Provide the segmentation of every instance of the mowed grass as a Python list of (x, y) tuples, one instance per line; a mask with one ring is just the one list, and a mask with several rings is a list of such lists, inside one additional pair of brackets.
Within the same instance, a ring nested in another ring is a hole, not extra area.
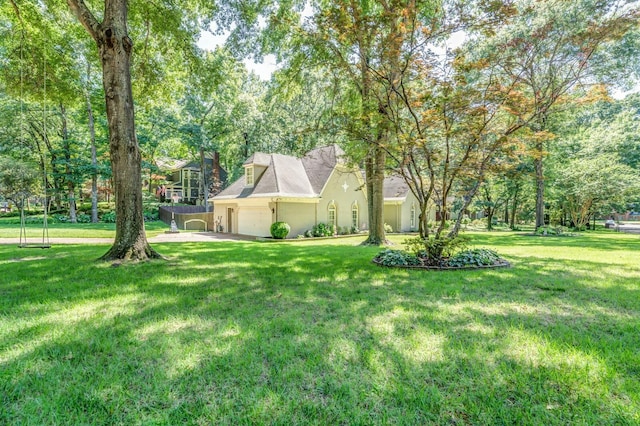
[(240, 242), (156, 245), (170, 259), (117, 267), (95, 262), (108, 246), (55, 246), (49, 250), (27, 251), (0, 245), (0, 424), (288, 424), (640, 424), (640, 273), (638, 236), (602, 233), (568, 238), (545, 238), (503, 233), (473, 234), (473, 245), (495, 248), (514, 264), (510, 269), (444, 272), (410, 271), (380, 268), (369, 262), (378, 249), (355, 246), (357, 238), (275, 244)]
[[(115, 223), (80, 223), (76, 224), (66, 223), (50, 223), (48, 226), (48, 234), (50, 238), (115, 238)], [(20, 218), (0, 218), (0, 238), (16, 238), (17, 241), (20, 236), (20, 224), (12, 223)], [(26, 226), (26, 236), (30, 242), (42, 241), (43, 231), (43, 224), (28, 223)], [(169, 226), (160, 221), (154, 221), (145, 223), (145, 229), (148, 237), (152, 237), (169, 229)]]

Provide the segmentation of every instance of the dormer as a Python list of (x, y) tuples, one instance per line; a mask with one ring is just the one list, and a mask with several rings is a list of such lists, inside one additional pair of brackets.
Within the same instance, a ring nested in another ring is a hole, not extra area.
[(243, 165), (245, 174), (245, 184), (244, 186), (249, 188), (254, 187), (256, 183), (267, 168), (271, 162), (271, 155), (257, 152), (250, 157), (245, 161)]

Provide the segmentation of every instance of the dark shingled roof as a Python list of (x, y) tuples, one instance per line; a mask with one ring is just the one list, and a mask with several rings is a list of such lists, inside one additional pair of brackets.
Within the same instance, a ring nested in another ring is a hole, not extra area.
[(257, 152), (253, 154), (242, 164), (245, 165), (249, 165), (251, 164), (263, 166), (267, 166), (270, 164), (271, 156), (270, 154), (266, 154), (261, 152)]
[(392, 175), (384, 178), (383, 196), (385, 200), (394, 199), (398, 200), (406, 198), (409, 192), (409, 187), (405, 181), (401, 176), (396, 175)]
[(301, 159), (292, 156), (277, 154), (254, 153), (244, 164), (266, 166), (266, 169), (261, 176), (257, 176), (253, 187), (245, 187), (245, 180), (244, 176), (240, 178), (214, 198), (221, 199), (274, 196), (287, 197), (301, 197), (310, 198), (319, 196), (337, 163), (342, 162), (341, 158), (345, 153), (335, 145), (315, 149), (309, 152)]
[(322, 191), (332, 172), (338, 162), (344, 155), (344, 151), (335, 144), (326, 147), (318, 148), (308, 152), (302, 159), (305, 171), (308, 176), (314, 191), (318, 194)]

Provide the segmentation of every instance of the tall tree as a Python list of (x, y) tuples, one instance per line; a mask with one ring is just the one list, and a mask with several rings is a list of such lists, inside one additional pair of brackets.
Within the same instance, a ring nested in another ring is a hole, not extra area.
[(36, 193), (40, 182), (40, 177), (32, 165), (22, 161), (17, 161), (11, 158), (0, 156), (0, 194), (6, 199), (11, 200), (20, 207), (23, 207), (23, 200)]
[[(620, 38), (638, 25), (638, 3), (632, 0), (597, 1), (583, 0), (570, 2), (559, 0), (525, 1), (517, 2), (519, 16), (512, 24), (502, 27), (496, 38), (498, 42), (497, 49), (511, 53), (511, 61), (504, 63), (504, 72), (512, 76), (518, 76), (527, 89), (526, 104), (535, 111), (535, 119), (528, 125), (534, 133), (544, 134), (549, 132), (549, 118), (553, 111), (552, 107), (580, 83), (585, 83), (588, 77), (594, 77), (592, 70), (593, 60), (597, 52)], [(544, 198), (545, 186), (544, 163), (546, 141), (550, 138), (537, 138), (533, 148), (536, 182), (536, 228), (544, 225)]]
[(159, 256), (147, 242), (144, 225), (142, 201), (141, 174), (141, 155), (135, 132), (134, 111), (130, 72), (133, 43), (128, 34), (127, 23), (128, 2), (124, 0), (105, 0), (102, 22), (98, 20), (83, 0), (67, 0), (68, 5), (94, 40), (98, 48), (102, 66), (105, 97), (109, 131), (110, 155), (113, 173), (114, 189), (116, 205), (116, 235), (113, 247), (101, 258), (105, 260), (123, 259), (128, 260), (143, 260)]
[(194, 73), (187, 78), (185, 94), (181, 102), (183, 124), (180, 128), (189, 147), (197, 153), (200, 163), (199, 197), (204, 204), (205, 210), (209, 211), (208, 199), (213, 186), (219, 188), (222, 182), (212, 182), (211, 170), (206, 165), (206, 153), (219, 152), (226, 142), (241, 139), (244, 129), (238, 125), (243, 116), (250, 120), (255, 117), (241, 106), (244, 96), (242, 88), (248, 77), (244, 66), (228, 53), (226, 49), (218, 47), (213, 51), (204, 53)]
[(386, 168), (388, 147), (391, 142), (391, 105), (394, 92), (385, 91), (379, 80), (395, 82), (406, 65), (404, 48), (408, 38), (415, 35), (416, 23), (419, 15), (428, 16), (432, 13), (436, 2), (422, 2), (398, 0), (377, 2), (373, 1), (358, 2), (345, 0), (323, 5), (314, 19), (314, 27), (310, 32), (317, 40), (314, 45), (324, 54), (323, 58), (335, 72), (350, 81), (351, 89), (344, 109), (350, 122), (346, 130), (353, 141), (357, 141), (356, 150), (364, 153), (369, 222), (369, 235), (364, 244), (379, 245), (386, 242), (383, 215), (384, 196), (383, 189)]

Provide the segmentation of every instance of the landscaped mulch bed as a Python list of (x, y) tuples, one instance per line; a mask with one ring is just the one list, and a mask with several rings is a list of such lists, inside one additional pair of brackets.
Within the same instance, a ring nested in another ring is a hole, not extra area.
[(384, 267), (391, 268), (410, 269), (433, 270), (439, 271), (454, 270), (467, 270), (484, 269), (507, 268), (512, 266), (509, 261), (503, 260), (498, 262), (492, 265), (472, 265), (459, 267), (447, 266), (442, 266), (416, 265), (385, 265), (381, 263), (381, 262), (374, 258), (372, 262), (379, 266)]

